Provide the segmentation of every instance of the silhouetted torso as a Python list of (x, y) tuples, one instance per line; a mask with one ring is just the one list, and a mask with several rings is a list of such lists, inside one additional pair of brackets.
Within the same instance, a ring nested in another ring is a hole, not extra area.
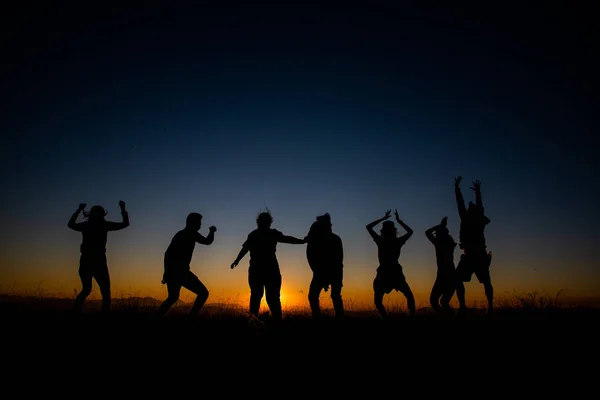
[(107, 221), (85, 221), (77, 225), (79, 226), (82, 234), (82, 242), (80, 248), (82, 254), (106, 253), (107, 236), (111, 223)]
[(380, 238), (374, 239), (378, 247), (378, 258), (380, 266), (391, 266), (399, 264), (399, 259), (401, 252), (402, 246), (406, 243), (406, 239), (403, 237), (386, 239), (379, 237)]
[(283, 237), (283, 233), (273, 228), (257, 228), (249, 234), (246, 241), (244, 242), (243, 247), (249, 250), (250, 258), (250, 268), (258, 268), (262, 269), (275, 268), (279, 267), (277, 258), (276, 257), (276, 247)]
[(205, 238), (197, 231), (186, 229), (182, 229), (175, 234), (165, 253), (165, 260), (174, 266), (176, 266), (189, 269), (196, 243), (201, 241)]
[(453, 272), (455, 268), (454, 263), (454, 251), (457, 245), (451, 236), (446, 236), (441, 238), (435, 238), (434, 242), (436, 253), (436, 257), (438, 269), (438, 272)]
[(481, 212), (476, 212), (468, 211), (465, 216), (461, 219), (459, 239), (462, 247), (470, 249), (472, 248), (479, 249), (486, 249), (486, 243), (484, 231), (486, 226), (491, 221)]
[(343, 250), (341, 238), (334, 233), (327, 233), (329, 234), (308, 235), (307, 240), (307, 248), (306, 252), (309, 265), (314, 272), (320, 272), (321, 268), (336, 269), (343, 269)]

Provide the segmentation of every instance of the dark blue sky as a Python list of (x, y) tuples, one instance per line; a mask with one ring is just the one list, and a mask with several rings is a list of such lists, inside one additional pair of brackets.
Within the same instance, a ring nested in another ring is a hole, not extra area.
[[(356, 290), (369, 287), (376, 264), (374, 248), (363, 226), (395, 207), (416, 233), (412, 251), (407, 244), (405, 264), (414, 264), (413, 279), (428, 288), (434, 254), (422, 232), (448, 214), (452, 232), (456, 237), (459, 223), (453, 196), (453, 177), (464, 176), (463, 192), (468, 199), (471, 180), (482, 179), (484, 200), (491, 223), (487, 235), (497, 257), (497, 279), (503, 289), (548, 287), (597, 294), (598, 268), (592, 250), (598, 238), (598, 175), (595, 59), (587, 10), (461, 8), (426, 8), (410, 1), (401, 6), (376, 1), (362, 8), (347, 2), (346, 7), (281, 5), (276, 7), (232, 4), (218, 8), (185, 2), (142, 10), (132, 8), (85, 10), (82, 5), (6, 12), (8, 27), (2, 43), (9, 62), (2, 66), (0, 125), (2, 132), (2, 217), (6, 228), (2, 236), (3, 269), (15, 281), (50, 275), (47, 270), (64, 258), (72, 263), (61, 270), (69, 280), (76, 271), (78, 237), (66, 229), (66, 221), (80, 202), (106, 205), (110, 217), (119, 219), (117, 201), (127, 201), (132, 217), (131, 231), (119, 233), (124, 252), (112, 262), (124, 271), (135, 263), (155, 263), (151, 268), (126, 275), (139, 281), (142, 273), (156, 280), (168, 240), (191, 210), (203, 213), (207, 224), (216, 224), (223, 239), (213, 252), (221, 264), (202, 267), (226, 272), (246, 234), (254, 227), (254, 216), (265, 204), (273, 211), (277, 226), (291, 235), (303, 236), (316, 215), (329, 210), (355, 264)], [(302, 257), (303, 249), (282, 250), (282, 257)], [(37, 260), (22, 252), (22, 248), (40, 246)], [(523, 274), (534, 266), (541, 274)], [(29, 266), (17, 272), (14, 263)]]

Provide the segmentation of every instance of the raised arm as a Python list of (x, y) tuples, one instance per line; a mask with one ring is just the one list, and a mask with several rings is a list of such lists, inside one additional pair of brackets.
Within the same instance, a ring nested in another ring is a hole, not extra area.
[(476, 204), (482, 209), (483, 209), (483, 205), (481, 193), (481, 182), (477, 180), (473, 182), (473, 186), (470, 188), (475, 192), (476, 200)]
[(122, 220), (122, 222), (115, 222), (107, 221), (106, 223), (108, 232), (109, 231), (115, 231), (123, 229), (129, 226), (130, 224), (128, 213), (125, 208), (125, 202), (120, 200), (119, 205), (119, 206), (121, 210)]
[(433, 233), (438, 227), (440, 225), (435, 225), (437, 226), (432, 227), (425, 231), (425, 234), (429, 241), (434, 245), (436, 245), (436, 238), (434, 234)]
[(412, 229), (400, 219), (398, 214), (396, 210), (395, 214), (397, 223), (403, 227), (407, 233), (401, 237), (405, 241), (409, 239), (413, 234), (414, 233)]
[(198, 233), (198, 235), (196, 239), (197, 242), (204, 245), (209, 245), (213, 243), (214, 239), (214, 232), (218, 229), (214, 226), (210, 226), (209, 229), (209, 234), (205, 237), (202, 235)]
[(432, 244), (436, 245), (437, 238), (436, 237), (433, 233), (434, 232), (440, 227), (446, 227), (447, 225), (447, 217), (444, 217), (441, 222), (441, 223), (435, 226), (430, 228), (425, 232), (426, 236), (430, 241)]
[(80, 213), (84, 210), (86, 205), (85, 203), (81, 203), (76, 211), (73, 213), (68, 222), (68, 226), (69, 228), (80, 232), (82, 229), (83, 223), (76, 223), (76, 221)]
[(374, 240), (378, 240), (379, 236), (373, 229), (375, 226), (385, 220), (389, 219), (391, 216), (391, 210), (387, 210), (384, 216), (384, 217), (378, 219), (366, 225), (366, 228), (369, 233)]
[(459, 215), (461, 219), (466, 215), (466, 209), (463, 196), (459, 185), (462, 178), (463, 177), (459, 176), (455, 179), (455, 195), (458, 208)]

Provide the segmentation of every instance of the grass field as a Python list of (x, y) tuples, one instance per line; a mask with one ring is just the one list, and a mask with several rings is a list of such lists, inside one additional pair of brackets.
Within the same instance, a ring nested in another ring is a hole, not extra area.
[(336, 374), (345, 376), (341, 394), (354, 395), (356, 390), (383, 390), (382, 395), (414, 379), (449, 384), (466, 373), (475, 386), (491, 375), (497, 378), (506, 374), (502, 385), (527, 385), (533, 393), (551, 392), (544, 382), (554, 376), (563, 383), (575, 376), (583, 377), (593, 371), (583, 367), (586, 359), (596, 360), (599, 308), (562, 306), (555, 301), (534, 294), (501, 302), (492, 316), (486, 316), (483, 309), (473, 309), (464, 317), (440, 317), (427, 308), (418, 309), (416, 317), (410, 319), (403, 308), (391, 309), (391, 318), (384, 322), (371, 310), (348, 310), (345, 320), (335, 320), (329, 312), (321, 322), (312, 321), (306, 308), (286, 310), (282, 323), (272, 324), (267, 313), (258, 322), (250, 318), (243, 307), (230, 304), (208, 304), (199, 316), (190, 319), (186, 314), (190, 304), (179, 303), (166, 317), (155, 315), (158, 300), (146, 298), (114, 299), (111, 314), (100, 314), (98, 300), (87, 301), (83, 314), (75, 315), (71, 312), (72, 299), (62, 299), (8, 296), (0, 296), (0, 312), (4, 345), (3, 364), (11, 367), (4, 376), (6, 382), (21, 379), (21, 371), (28, 371), (28, 378), (37, 377), (62, 394), (55, 382), (83, 375), (90, 381), (108, 373), (111, 377), (101, 385), (135, 388), (144, 380), (144, 390), (152, 392), (152, 386), (186, 379), (223, 390), (240, 392), (249, 379), (267, 391), (271, 381), (309, 391), (314, 374), (326, 386), (336, 383)]

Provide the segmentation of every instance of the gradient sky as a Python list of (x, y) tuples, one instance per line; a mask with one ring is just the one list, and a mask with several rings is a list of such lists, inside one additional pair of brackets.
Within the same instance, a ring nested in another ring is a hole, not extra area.
[[(586, 19), (571, 25), (586, 10), (468, 9), (430, 8), (373, 1), (367, 9), (347, 2), (345, 10), (322, 6), (193, 6), (184, 3), (151, 9), (91, 10), (72, 7), (4, 11), (2, 49), (9, 62), (2, 64), (0, 116), (2, 173), (0, 265), (1, 292), (42, 290), (70, 295), (81, 287), (77, 276), (80, 236), (65, 224), (80, 202), (103, 205), (109, 212), (107, 219), (119, 221), (118, 200), (126, 201), (132, 225), (125, 230), (109, 233), (107, 251), (114, 298), (124, 293), (166, 297), (166, 289), (161, 283), (164, 251), (190, 211), (203, 213), (203, 235), (211, 224), (218, 228), (213, 246), (197, 245), (191, 268), (212, 292), (209, 302), (248, 296), (246, 257), (235, 271), (229, 268), (248, 233), (255, 228), (255, 216), (267, 205), (275, 219), (273, 227), (293, 236), (303, 237), (316, 216), (328, 211), (345, 247), (344, 299), (370, 304), (377, 260), (376, 247), (364, 226), (393, 208), (415, 232), (399, 258), (419, 303), (426, 303), (436, 272), (434, 249), (423, 232), (448, 215), (450, 232), (457, 238), (459, 222), (453, 191), (454, 176), (462, 175), (465, 200), (473, 198), (469, 183), (481, 179), (484, 204), (491, 223), (487, 229), (488, 246), (493, 251), (492, 278), (498, 294), (536, 290), (590, 296), (600, 295), (598, 262), (593, 251), (598, 242), (599, 202), (597, 111), (592, 105), (598, 96), (592, 80), (597, 65)], [(303, 245), (278, 245), (283, 282), (283, 301), (289, 305), (303, 302), (311, 277)], [(475, 280), (466, 286), (468, 299), (483, 296), (482, 286)], [(385, 296), (402, 302), (401, 293)]]

